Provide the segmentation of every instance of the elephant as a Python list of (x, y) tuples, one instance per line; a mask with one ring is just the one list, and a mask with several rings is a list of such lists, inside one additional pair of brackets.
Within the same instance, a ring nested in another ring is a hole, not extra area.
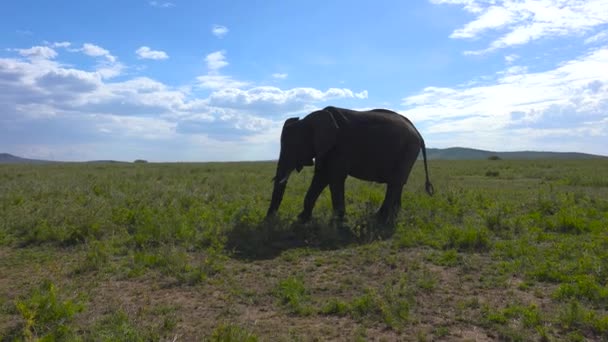
[(289, 176), (294, 170), (301, 171), (304, 166), (314, 166), (314, 174), (304, 199), (303, 211), (297, 216), (300, 222), (310, 221), (315, 202), (323, 190), (329, 185), (334, 217), (342, 222), (345, 214), (344, 191), (345, 181), (348, 175), (363, 180), (387, 184), (385, 198), (376, 215), (378, 220), (385, 223), (393, 219), (400, 210), (402, 191), (421, 148), (423, 154), (426, 179), (425, 188), (428, 195), (433, 195), (434, 189), (429, 179), (425, 144), (421, 135), (409, 119), (391, 110), (379, 109), (359, 111), (330, 106), (313, 112), (301, 119), (295, 117), (287, 119), (284, 123), (280, 139), (281, 147), (275, 175), (271, 201), (267, 213), (266, 218), (274, 216), (278, 210), (284, 194)]

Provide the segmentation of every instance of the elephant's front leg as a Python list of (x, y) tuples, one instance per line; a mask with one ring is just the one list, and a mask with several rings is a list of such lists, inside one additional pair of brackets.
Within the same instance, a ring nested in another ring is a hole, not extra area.
[(339, 221), (343, 221), (345, 214), (345, 204), (344, 195), (345, 177), (337, 180), (330, 183), (330, 187), (332, 202), (333, 209), (334, 211), (334, 215)]
[(325, 188), (328, 184), (327, 177), (323, 173), (315, 171), (311, 184), (306, 194), (304, 201), (304, 207), (302, 212), (298, 215), (298, 219), (302, 222), (306, 222), (310, 220), (315, 203), (321, 193)]

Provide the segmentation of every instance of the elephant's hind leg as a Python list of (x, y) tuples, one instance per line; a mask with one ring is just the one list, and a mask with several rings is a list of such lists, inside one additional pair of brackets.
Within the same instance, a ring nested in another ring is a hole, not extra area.
[(399, 210), (401, 202), (401, 197), (403, 186), (401, 182), (395, 182), (391, 183), (388, 183), (386, 191), (385, 198), (382, 205), (378, 211), (376, 215), (379, 221), (383, 223), (387, 223), (395, 219)]
[(391, 181), (387, 183), (387, 187), (385, 199), (377, 215), (382, 222), (389, 222), (389, 220), (395, 220), (401, 207), (401, 200), (403, 188), (408, 179), (419, 152), (420, 147), (415, 145), (409, 145), (404, 148), (403, 157), (396, 168), (396, 171)]

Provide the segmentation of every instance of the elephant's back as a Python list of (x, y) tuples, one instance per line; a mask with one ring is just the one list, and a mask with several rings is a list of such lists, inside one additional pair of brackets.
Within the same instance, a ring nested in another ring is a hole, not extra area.
[(388, 125), (397, 127), (401, 126), (405, 127), (406, 126), (412, 125), (410, 121), (402, 115), (393, 111), (385, 109), (376, 109), (365, 111), (359, 111), (332, 107), (340, 113), (350, 124), (359, 125)]

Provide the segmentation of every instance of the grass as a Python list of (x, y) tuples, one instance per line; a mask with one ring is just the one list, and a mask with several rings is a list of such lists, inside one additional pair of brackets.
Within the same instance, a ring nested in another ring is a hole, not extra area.
[(608, 169), (607, 160), (555, 161), (430, 161), (429, 168), (437, 194), (433, 197), (425, 195), (423, 169), (417, 164), (402, 197), (403, 208), (394, 226), (377, 225), (372, 215), (382, 202), (385, 186), (349, 179), (346, 185), (347, 220), (342, 225), (332, 221), (329, 191), (322, 193), (309, 224), (295, 222), (312, 175), (310, 167), (290, 179), (278, 217), (263, 220), (271, 193), (272, 163), (155, 164), (151, 163), (113, 164), (0, 165), (0, 340), (174, 340), (245, 341), (268, 340), (354, 340), (377, 339), (463, 340), (479, 338), (513, 340), (599, 340), (608, 339), (608, 205), (608, 183), (598, 170)]

